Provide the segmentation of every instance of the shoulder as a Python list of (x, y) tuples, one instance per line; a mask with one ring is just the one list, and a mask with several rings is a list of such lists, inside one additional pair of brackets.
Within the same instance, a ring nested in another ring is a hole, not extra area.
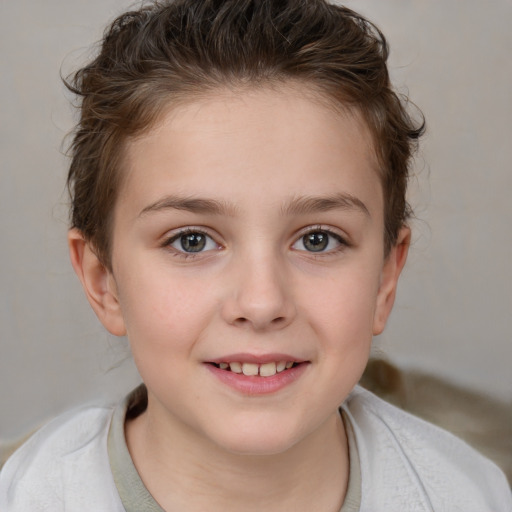
[(107, 509), (116, 511), (116, 495), (109, 465), (106, 440), (114, 406), (92, 406), (67, 413), (57, 418), (42, 428), (23, 445), (7, 462), (0, 473), (0, 508), (3, 512), (79, 510)]
[(512, 497), (508, 483), (500, 469), (465, 443), (451, 434), (389, 404), (362, 388), (356, 387), (342, 406), (353, 428), (361, 464), (363, 500), (368, 501), (368, 510), (391, 510), (393, 506), (398, 510), (460, 510), (465, 512), (512, 511)]

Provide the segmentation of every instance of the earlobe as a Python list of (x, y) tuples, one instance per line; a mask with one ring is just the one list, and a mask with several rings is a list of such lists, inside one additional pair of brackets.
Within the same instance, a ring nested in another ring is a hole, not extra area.
[(411, 239), (411, 232), (409, 227), (403, 227), (400, 231), (397, 239), (397, 243), (392, 247), (389, 254), (385, 260), (381, 276), (381, 281), (378, 293), (373, 325), (373, 334), (377, 335), (382, 333), (392, 309), (395, 299), (398, 280), (406, 261)]
[(76, 274), (81, 282), (90, 305), (105, 328), (113, 335), (122, 336), (126, 334), (126, 330), (119, 302), (114, 278), (111, 272), (101, 263), (90, 244), (85, 240), (81, 232), (74, 227), (68, 231), (68, 244), (71, 262)]

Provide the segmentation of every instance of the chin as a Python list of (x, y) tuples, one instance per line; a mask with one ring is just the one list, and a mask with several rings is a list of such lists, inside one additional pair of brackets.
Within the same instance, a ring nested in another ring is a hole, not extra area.
[(275, 424), (268, 428), (263, 428), (239, 429), (233, 435), (233, 431), (224, 434), (223, 439), (217, 439), (217, 445), (228, 452), (234, 455), (245, 456), (269, 456), (282, 454), (289, 450), (300, 441), (300, 436), (295, 432), (290, 432), (279, 429)]

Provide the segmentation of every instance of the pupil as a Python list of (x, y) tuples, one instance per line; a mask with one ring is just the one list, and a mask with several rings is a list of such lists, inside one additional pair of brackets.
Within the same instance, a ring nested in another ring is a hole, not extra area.
[(206, 237), (199, 233), (192, 233), (181, 236), (181, 245), (184, 251), (189, 252), (199, 252), (204, 249), (206, 241)]
[(328, 234), (320, 231), (320, 232), (309, 233), (303, 237), (303, 241), (304, 245), (309, 251), (318, 252), (323, 250), (327, 247), (328, 243)]

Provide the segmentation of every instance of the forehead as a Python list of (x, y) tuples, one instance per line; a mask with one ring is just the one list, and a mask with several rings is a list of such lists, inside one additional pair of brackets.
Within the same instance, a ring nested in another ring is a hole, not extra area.
[(150, 131), (128, 142), (124, 154), (122, 196), (131, 195), (131, 200), (143, 209), (143, 202), (158, 199), (155, 195), (164, 191), (175, 194), (224, 198), (228, 190), (241, 192), (238, 199), (253, 201), (255, 193), (278, 202), (283, 196), (324, 195), (339, 189), (355, 196), (363, 196), (378, 210), (382, 211), (382, 193), (375, 154), (370, 133), (357, 111), (335, 109), (325, 97), (303, 87), (289, 85), (276, 88), (254, 88), (243, 90), (221, 90), (195, 101), (170, 108)]

